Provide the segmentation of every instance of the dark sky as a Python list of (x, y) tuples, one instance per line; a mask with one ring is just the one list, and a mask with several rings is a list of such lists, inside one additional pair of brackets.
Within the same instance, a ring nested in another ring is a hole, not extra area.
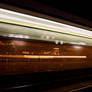
[[(17, 6), (18, 7), (27, 9), (32, 10), (32, 9), (37, 11), (41, 11), (43, 13), (44, 10), (44, 13), (49, 14), (51, 13), (51, 11), (54, 13), (51, 15), (54, 15), (55, 13), (56, 17), (60, 17), (60, 15), (62, 19), (62, 17), (58, 12), (58, 14), (52, 10), (49, 9), (48, 7), (51, 7), (60, 11), (62, 11), (75, 15), (88, 20), (92, 22), (92, 7), (91, 2), (89, 2), (86, 0), (81, 0), (83, 2), (80, 2), (80, 0), (73, 0), (70, 2), (70, 0), (0, 0), (0, 2), (1, 2), (13, 5), (13, 6)], [(47, 8), (48, 9), (43, 8), (46, 4)]]
[(92, 20), (92, 12), (91, 14), (92, 10), (92, 6), (91, 2), (87, 2), (87, 0), (83, 0), (83, 2), (80, 2), (80, 0), (72, 0), (70, 3), (70, 0), (0, 0), (0, 1), (5, 2), (7, 2), (13, 4), (20, 5), (20, 7), (23, 6), (30, 7), (32, 5), (32, 1), (43, 4), (48, 6), (53, 7), (59, 10), (68, 12), (75, 15), (82, 17), (87, 19)]
[(89, 19), (87, 20), (92, 20), (92, 6), (91, 2), (87, 2), (87, 0), (83, 0), (84, 1), (82, 2), (79, 1), (83, 1), (81, 0), (72, 0), (72, 2), (69, 1), (71, 0), (33, 0), (35, 1), (42, 2), (40, 3), (46, 4), (51, 7), (57, 8), (58, 9), (62, 11), (65, 11), (78, 16), (84, 18)]

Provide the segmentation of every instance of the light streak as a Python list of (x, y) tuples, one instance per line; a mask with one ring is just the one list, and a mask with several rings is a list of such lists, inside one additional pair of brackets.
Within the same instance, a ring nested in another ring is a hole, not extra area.
[(25, 26), (38, 28), (47, 30), (57, 32), (65, 33), (74, 35), (88, 38), (92, 38), (92, 32), (89, 30), (84, 29), (80, 28), (65, 24), (61, 23), (46, 19), (37, 17), (30, 15), (25, 14), (17, 12), (15, 12), (13, 11), (0, 8), (0, 21), (8, 23), (20, 25)]
[(66, 58), (71, 58), (69, 59), (75, 58), (75, 59), (79, 58), (83, 59), (81, 58), (87, 58), (87, 56), (47, 56), (35, 55), (0, 55), (0, 58), (22, 58), (35, 59), (58, 59), (63, 58), (61, 59)]

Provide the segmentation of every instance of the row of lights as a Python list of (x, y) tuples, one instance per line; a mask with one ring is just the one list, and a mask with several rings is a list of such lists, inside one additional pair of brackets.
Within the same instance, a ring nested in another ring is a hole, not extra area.
[(20, 38), (24, 38), (29, 39), (30, 37), (26, 35), (19, 35), (13, 34), (9, 34), (8, 37)]
[[(27, 39), (31, 38), (27, 35), (21, 35), (13, 34), (9, 34), (8, 37), (23, 38)], [(41, 39), (48, 39), (46, 40), (50, 39), (54, 40), (55, 38), (56, 37), (45, 36), (41, 36)], [(77, 43), (79, 42), (70, 42), (70, 44), (75, 44), (82, 45), (86, 45), (86, 43), (82, 42)], [(62, 44), (60, 45), (64, 44), (64, 41), (60, 41), (56, 40), (55, 43), (56, 44)]]
[[(55, 37), (51, 37), (46, 35), (47, 36), (43, 35), (42, 34), (41, 39), (43, 39), (50, 40), (48, 39), (52, 40), (55, 40)], [(55, 43), (55, 44), (59, 44), (60, 42), (61, 45), (65, 42), (56, 40)]]
[(42, 35), (41, 38), (41, 39), (45, 39), (49, 40), (50, 39), (54, 40), (55, 38), (56, 37), (51, 37), (47, 35), (46, 36)]
[(86, 43), (82, 42), (77, 43), (79, 42), (70, 42), (70, 44), (75, 44), (82, 45), (86, 45)]
[[(69, 42), (70, 44), (81, 45), (86, 45), (86, 43), (82, 42), (77, 43), (79, 42)], [(64, 41), (60, 41), (56, 40), (55, 43), (58, 44), (62, 44), (60, 45), (64, 44)]]
[[(47, 36), (42, 35), (41, 38), (42, 39), (46, 39), (47, 40), (52, 39), (50, 40), (55, 40), (55, 37), (51, 37), (46, 35)], [(86, 45), (86, 43), (82, 42), (68, 42), (71, 44), (75, 44), (82, 45)], [(65, 41), (61, 41), (57, 40), (54, 42), (57, 44), (61, 44), (61, 46), (64, 42)]]
[(55, 43), (58, 44), (60, 43), (61, 45), (65, 42), (56, 40)]

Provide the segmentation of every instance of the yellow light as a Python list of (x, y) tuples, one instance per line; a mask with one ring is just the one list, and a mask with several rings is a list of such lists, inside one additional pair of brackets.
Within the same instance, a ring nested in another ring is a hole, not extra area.
[(36, 59), (56, 59), (60, 58), (58, 59), (62, 58), (60, 59), (65, 58), (76, 58), (74, 59), (79, 58), (87, 58), (87, 56), (44, 56), (32, 55), (0, 55), (0, 57), (7, 58), (23, 58)]
[(53, 21), (50, 20), (37, 17), (25, 14), (24, 14), (17, 12), (12, 11), (0, 8), (0, 21), (3, 22), (14, 24), (25, 26), (39, 28), (45, 30), (43, 29), (55, 32), (65, 33), (74, 35), (88, 38), (92, 38), (92, 32), (89, 30), (84, 29), (76, 27), (61, 23)]

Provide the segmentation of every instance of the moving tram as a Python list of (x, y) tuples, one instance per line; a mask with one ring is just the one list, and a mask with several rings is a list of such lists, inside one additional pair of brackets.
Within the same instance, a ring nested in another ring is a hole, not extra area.
[(92, 32), (89, 30), (82, 28), (77, 27), (62, 23), (42, 18), (35, 16), (30, 15), (22, 13), (16, 12), (15, 11), (2, 8), (0, 8), (0, 75), (9, 75), (22, 74), (38, 72), (46, 72), (59, 71), (70, 70), (88, 68), (92, 68)]

